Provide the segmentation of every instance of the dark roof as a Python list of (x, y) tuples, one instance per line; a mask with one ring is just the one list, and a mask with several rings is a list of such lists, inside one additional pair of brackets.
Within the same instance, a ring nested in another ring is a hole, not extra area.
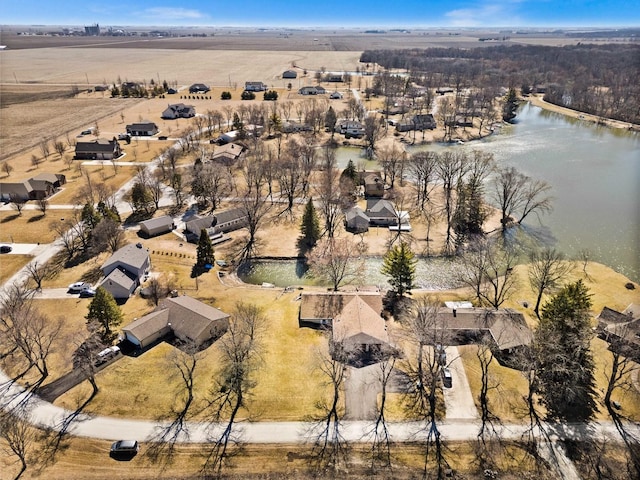
[(396, 217), (395, 209), (393, 205), (390, 201), (382, 199), (375, 198), (371, 199), (367, 199), (366, 213), (370, 216), (377, 216)]
[(215, 220), (214, 226), (218, 226), (235, 220), (244, 219), (248, 216), (245, 210), (241, 208), (234, 208), (227, 210), (218, 212), (214, 214)]
[(80, 141), (76, 143), (75, 150), (77, 153), (90, 152), (113, 152), (117, 147), (117, 140), (98, 139), (90, 141)]
[(198, 215), (194, 215), (188, 218), (185, 222), (185, 230), (194, 234), (199, 235), (201, 230), (204, 228), (207, 229), (213, 226), (216, 218), (212, 215), (202, 217)]
[(158, 129), (157, 125), (153, 122), (149, 121), (141, 121), (143, 122), (138, 122), (127, 125), (126, 128), (128, 130), (149, 130)]
[(283, 78), (297, 78), (297, 72), (293, 70), (286, 70), (282, 75)]
[(153, 229), (166, 226), (169, 227), (173, 225), (173, 219), (170, 215), (166, 215), (160, 217), (154, 218), (140, 222), (140, 227), (144, 226), (144, 228), (149, 229)]

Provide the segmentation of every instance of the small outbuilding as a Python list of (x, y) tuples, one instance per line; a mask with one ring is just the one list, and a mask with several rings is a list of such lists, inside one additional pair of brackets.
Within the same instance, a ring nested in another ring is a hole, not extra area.
[(147, 120), (140, 122), (126, 125), (126, 131), (128, 135), (133, 136), (152, 136), (158, 133), (159, 130), (157, 125), (153, 122)]
[(284, 79), (293, 79), (297, 78), (297, 72), (293, 70), (287, 70), (283, 72), (282, 77)]
[(366, 215), (362, 209), (356, 206), (349, 209), (345, 212), (345, 228), (348, 232), (356, 234), (367, 232), (369, 228), (370, 218)]
[(158, 235), (172, 231), (175, 227), (173, 219), (171, 216), (166, 215), (160, 217), (154, 218), (140, 222), (140, 233), (148, 237), (150, 237)]

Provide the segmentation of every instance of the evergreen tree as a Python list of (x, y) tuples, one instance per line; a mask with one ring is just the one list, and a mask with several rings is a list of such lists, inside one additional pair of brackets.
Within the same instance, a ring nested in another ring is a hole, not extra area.
[(213, 265), (215, 258), (213, 246), (207, 230), (203, 228), (200, 233), (200, 235), (197, 247), (197, 266), (201, 268), (208, 264)]
[(301, 225), (301, 231), (303, 238), (304, 244), (309, 247), (313, 247), (321, 236), (320, 225), (319, 219), (311, 198), (307, 202), (303, 215)]
[(580, 280), (564, 287), (543, 306), (539, 325), (536, 331), (535, 345), (538, 356), (538, 376), (540, 383), (539, 387), (549, 419), (570, 422), (584, 422), (590, 420), (597, 410), (594, 371), (594, 361), (590, 349), (590, 344), (593, 334), (589, 310), (592, 304), (587, 288)]
[(334, 136), (335, 131), (335, 126), (337, 122), (337, 116), (334, 109), (330, 106), (325, 116), (325, 127), (329, 128), (331, 132), (331, 138), (335, 137)]
[(84, 205), (81, 215), (81, 219), (89, 230), (93, 230), (98, 223), (102, 220), (100, 215), (91, 204), (88, 203)]
[(410, 291), (414, 286), (416, 265), (417, 261), (414, 254), (405, 242), (402, 242), (394, 247), (385, 255), (381, 272), (385, 275), (390, 277), (388, 280), (397, 296), (402, 296), (406, 293), (410, 293)]
[(96, 294), (89, 306), (89, 310), (86, 318), (89, 324), (95, 323), (98, 327), (98, 333), (105, 343), (111, 343), (115, 337), (114, 329), (122, 323), (123, 315), (112, 294), (102, 287), (98, 287)]
[(518, 106), (518, 102), (515, 89), (514, 88), (510, 88), (506, 96), (505, 101), (503, 108), (503, 120), (507, 122), (512, 121), (516, 117), (516, 113)]

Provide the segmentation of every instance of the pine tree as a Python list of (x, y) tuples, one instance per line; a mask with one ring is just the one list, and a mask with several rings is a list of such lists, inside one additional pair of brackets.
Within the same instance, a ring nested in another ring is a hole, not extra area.
[(98, 287), (96, 294), (89, 306), (89, 310), (86, 318), (89, 324), (95, 323), (98, 327), (98, 332), (102, 339), (106, 343), (111, 343), (115, 337), (114, 329), (122, 323), (123, 315), (112, 294), (102, 287)]
[(503, 108), (503, 120), (507, 122), (512, 121), (516, 117), (516, 113), (518, 106), (518, 102), (515, 89), (514, 88), (510, 88), (506, 96), (505, 101)]
[(593, 334), (589, 310), (592, 304), (587, 288), (580, 280), (564, 287), (543, 306), (539, 325), (537, 329), (535, 342), (538, 358), (540, 389), (549, 419), (570, 422), (582, 422), (590, 420), (597, 410), (594, 371), (594, 361), (590, 349), (590, 344)]
[(213, 246), (207, 230), (203, 228), (200, 233), (197, 249), (197, 266), (201, 268), (208, 264), (213, 265), (215, 258)]
[(312, 198), (310, 198), (305, 207), (300, 228), (304, 243), (307, 247), (313, 247), (319, 239), (321, 237), (320, 224), (318, 216), (314, 206)]
[(410, 290), (414, 287), (416, 266), (417, 260), (414, 254), (406, 243), (402, 242), (401, 244), (394, 247), (385, 255), (381, 272), (385, 275), (390, 277), (388, 280), (397, 296), (402, 296), (406, 293), (410, 293)]

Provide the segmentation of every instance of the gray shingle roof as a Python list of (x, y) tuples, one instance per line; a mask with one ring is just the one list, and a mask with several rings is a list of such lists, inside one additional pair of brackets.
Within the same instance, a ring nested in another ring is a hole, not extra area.
[(116, 264), (119, 262), (125, 265), (132, 266), (137, 271), (148, 261), (149, 257), (148, 250), (141, 245), (143, 244), (129, 244), (117, 250), (101, 267), (103, 271)]

